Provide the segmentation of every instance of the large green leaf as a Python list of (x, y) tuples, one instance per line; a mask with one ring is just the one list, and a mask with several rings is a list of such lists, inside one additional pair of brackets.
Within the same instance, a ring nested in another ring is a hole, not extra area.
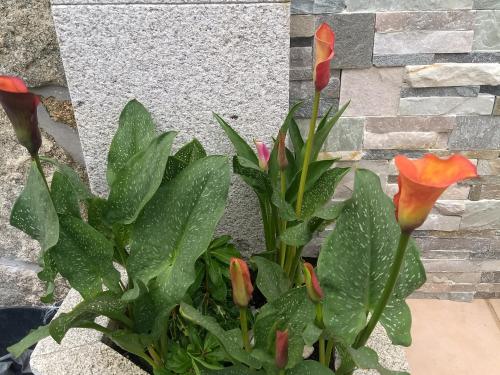
[(252, 261), (256, 263), (258, 268), (258, 272), (256, 282), (257, 286), (261, 292), (266, 298), (268, 302), (270, 302), (278, 298), (289, 289), (289, 280), (283, 270), (278, 264), (263, 257), (256, 256), (252, 258)]
[(167, 132), (153, 139), (147, 147), (129, 159), (125, 166), (122, 167), (113, 180), (108, 200), (108, 212), (107, 219), (111, 222), (117, 222), (125, 224), (130, 224), (136, 219), (142, 209), (152, 197), (159, 187), (162, 180), (172, 144), (176, 133), (174, 132)]
[[(393, 261), (400, 233), (400, 229), (395, 219), (393, 203), (382, 190), (378, 176), (368, 170), (360, 169), (356, 171), (353, 197), (346, 204), (342, 213), (338, 219), (335, 228), (323, 244), (318, 262), (318, 275), (325, 293), (324, 308), (325, 324), (347, 344), (352, 344), (357, 335), (365, 325), (368, 314), (372, 311), (381, 294), (388, 277), (388, 272)], [(381, 321), (393, 343), (401, 345), (409, 345), (411, 341), (409, 312), (404, 299), (425, 282), (425, 271), (419, 259), (418, 249), (412, 240), (407, 250), (402, 271), (389, 306), (384, 312)]]
[(81, 293), (84, 298), (88, 298), (93, 296), (102, 291), (102, 282), (111, 290), (117, 292), (121, 291), (119, 284), (120, 276), (118, 272), (113, 266), (113, 245), (99, 232), (91, 226), (80, 219), (66, 215), (60, 215), (59, 219), (60, 223), (60, 237), (58, 243), (50, 251), (59, 272), (63, 276), (69, 281), (70, 285)]
[(289, 357), (288, 368), (292, 368), (302, 360), (302, 356), (304, 345), (303, 332), (308, 324), (313, 322), (315, 317), (315, 307), (307, 296), (306, 288), (302, 287), (292, 289), (273, 301), (265, 305), (261, 310), (257, 317), (254, 327), (255, 343), (255, 347), (265, 352), (272, 352), (276, 329), (282, 330), (288, 328), (289, 332)]
[[(334, 159), (315, 161), (310, 163), (305, 186), (305, 191), (310, 190), (322, 175), (327, 171), (328, 171), (335, 161)], [(295, 202), (297, 198), (297, 193), (299, 188), (301, 176), (301, 171), (299, 171), (294, 177), (289, 186), (287, 190), (286, 195), (287, 200), (291, 202)]]
[(335, 221), (341, 214), (345, 204), (345, 202), (339, 202), (327, 207), (321, 207), (313, 213), (311, 217), (303, 221), (292, 227), (287, 228), (280, 237), (280, 240), (284, 241), (286, 244), (299, 247), (305, 245), (311, 241), (315, 232), (319, 229)]
[(300, 132), (300, 130), (297, 123), (295, 119), (292, 119), (292, 120), (289, 126), (289, 134), (292, 144), (295, 158), (300, 159), (301, 152), (304, 145), (304, 141)]
[(53, 294), (55, 286), (54, 282), (57, 272), (51, 257), (48, 253), (49, 249), (57, 243), (59, 238), (59, 220), (50, 194), (46, 186), (42, 176), (36, 166), (35, 161), (31, 165), (27, 181), (23, 190), (17, 199), (12, 209), (10, 219), (10, 224), (15, 227), (21, 230), (39, 242), (41, 247), (41, 252), (39, 257), (42, 270), (38, 275), (40, 279), (46, 283), (46, 295), (41, 298), (43, 302), (51, 302), (53, 298)]
[(50, 164), (56, 167), (57, 171), (64, 175), (72, 186), (73, 190), (77, 193), (79, 201), (84, 201), (93, 197), (93, 194), (89, 190), (88, 186), (82, 181), (77, 173), (70, 167), (66, 165), (59, 163), (58, 161), (48, 157), (40, 156), (41, 160)]
[(219, 115), (214, 113), (214, 116), (226, 134), (233, 145), (236, 151), (237, 155), (245, 158), (250, 161), (254, 164), (258, 165), (258, 159), (254, 151), (238, 133), (223, 119)]
[(78, 196), (73, 187), (69, 181), (68, 177), (58, 171), (55, 171), (52, 178), (51, 187), (51, 197), (57, 213), (62, 214), (70, 215), (79, 218), (81, 217), (80, 213), (80, 209)]
[(11, 225), (21, 230), (39, 242), (43, 252), (56, 244), (59, 236), (59, 227), (57, 214), (50, 195), (42, 176), (38, 170), (35, 162), (32, 162), (26, 184), (23, 190), (15, 202), (11, 212), (10, 221)]
[(126, 308), (126, 304), (120, 300), (120, 296), (110, 291), (105, 291), (98, 294), (81, 302), (68, 313), (62, 313), (50, 323), (49, 328), (50, 334), (59, 344), (68, 330), (74, 327), (78, 327), (85, 322), (91, 322), (98, 316), (105, 316), (127, 324), (131, 323), (124, 313)]
[(315, 182), (313, 186), (304, 193), (302, 208), (302, 217), (309, 217), (318, 209), (331, 200), (336, 188), (344, 176), (349, 172), (350, 168), (334, 168), (323, 173), (319, 179)]
[(333, 371), (324, 366), (316, 361), (309, 360), (305, 361), (301, 361), (298, 365), (291, 369), (286, 372), (287, 375), (334, 375)]
[(6, 349), (11, 353), (14, 358), (18, 358), (21, 354), (39, 341), (49, 336), (50, 334), (48, 325), (44, 325), (46, 326), (41, 326), (34, 330), (30, 331), (28, 335), (27, 335), (21, 340), (15, 344)]
[(109, 186), (112, 186), (117, 175), (120, 171), (134, 155), (146, 148), (155, 136), (155, 126), (152, 117), (143, 105), (136, 100), (130, 100), (122, 111), (120, 115), (118, 128), (114, 136), (109, 150), (108, 157), (107, 171), (106, 175)]
[(203, 315), (196, 309), (191, 306), (181, 302), (180, 313), (184, 318), (204, 328), (217, 338), (228, 354), (237, 361), (253, 368), (260, 368), (261, 364), (256, 359), (251, 357), (249, 353), (245, 352), (242, 348), (242, 343), (235, 339), (234, 335), (228, 332), (223, 330), (213, 317)]
[(188, 289), (195, 279), (195, 263), (198, 258), (208, 247), (213, 237), (214, 230), (224, 211), (230, 182), (228, 161), (226, 157), (218, 156), (210, 156), (199, 160), (188, 166), (173, 180), (160, 188), (141, 213), (133, 227), (131, 242), (131, 250), (127, 268), (133, 279), (141, 281), (144, 285), (148, 285), (149, 281), (156, 277), (157, 288), (156, 292), (162, 306), (179, 303)]
[(229, 367), (219, 370), (208, 370), (206, 369), (202, 370), (202, 374), (205, 375), (246, 375), (263, 374), (263, 372), (261, 371), (256, 370), (241, 366), (231, 366), (233, 367)]
[(193, 139), (193, 140), (185, 145), (181, 148), (175, 153), (175, 157), (182, 161), (188, 165), (195, 161), (207, 156), (206, 152), (202, 145), (197, 139)]

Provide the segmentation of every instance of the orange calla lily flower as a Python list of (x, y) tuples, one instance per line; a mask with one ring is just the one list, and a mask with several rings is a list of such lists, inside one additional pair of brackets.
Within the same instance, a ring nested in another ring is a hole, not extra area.
[(253, 286), (251, 280), (249, 269), (247, 263), (241, 259), (232, 257), (230, 261), (230, 275), (232, 286), (233, 300), (236, 305), (241, 308), (248, 306), (249, 301), (252, 297), (253, 290)]
[(394, 201), (396, 208), (396, 217), (401, 227), (404, 232), (410, 232), (424, 223), (438, 197), (451, 185), (462, 180), (470, 178), (477, 177), (477, 171), (475, 166), (466, 158), (460, 155), (454, 155), (446, 159), (441, 159), (434, 155), (430, 154), (426, 154), (422, 159), (415, 160), (411, 160), (401, 155), (396, 156), (395, 160), (396, 166), (400, 173), (398, 179), (399, 191), (394, 197)]
[(12, 124), (17, 137), (20, 143), (27, 148), (31, 155), (36, 155), (41, 145), (41, 135), (38, 126), (37, 111), (37, 107), (40, 101), (37, 96), (29, 92), (27, 86), (20, 78), (11, 76), (0, 76), (0, 102)]
[(328, 85), (330, 77), (330, 64), (334, 54), (334, 49), (335, 35), (328, 24), (324, 23), (323, 22), (315, 32), (315, 63), (313, 75), (314, 84), (315, 84), (316, 91), (321, 91)]

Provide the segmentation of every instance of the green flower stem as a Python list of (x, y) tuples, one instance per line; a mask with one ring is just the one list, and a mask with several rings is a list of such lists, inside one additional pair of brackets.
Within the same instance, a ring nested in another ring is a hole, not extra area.
[[(280, 171), (281, 192), (281, 196), (284, 201), (285, 198), (287, 184), (286, 179), (286, 175), (284, 171)], [(282, 241), (280, 241), (280, 264), (283, 269), (285, 268), (286, 247), (287, 247), (285, 243)], [(287, 226), (287, 221), (284, 219), (282, 219), (281, 224), (281, 235), (286, 230)]]
[(285, 271), (285, 272), (289, 277), (289, 278), (293, 285), (293, 279), (291, 273), (292, 273), (292, 269), (295, 257), (296, 257), (296, 248), (295, 246), (291, 246), (286, 258)]
[(248, 331), (247, 312), (247, 308), (245, 307), (240, 307), (240, 324), (242, 332), (242, 338), (245, 350), (248, 352), (251, 352), (251, 348), (250, 343)]
[(333, 338), (332, 338), (328, 340), (328, 341), (326, 349), (326, 366), (329, 367), (330, 363), (331, 363), (334, 346), (334, 342)]
[[(323, 312), (323, 310), (321, 302), (317, 303), (316, 304), (316, 312), (315, 323), (318, 328), (323, 329), (324, 329)], [(326, 366), (325, 347), (325, 340), (322, 334), (319, 339), (319, 355), (320, 363)]]
[(314, 101), (313, 102), (312, 116), (310, 122), (305, 154), (302, 169), (299, 187), (297, 196), (296, 207), (296, 215), (300, 218), (301, 214), (303, 199), (308, 172), (309, 165), (311, 156), (314, 139), (315, 130), (319, 107), (320, 95), (321, 91), (315, 91)]
[(285, 369), (280, 369), (279, 371), (279, 375), (285, 375), (286, 373), (285, 374)]
[(34, 154), (33, 156), (32, 154), (32, 159), (34, 160), (39, 171), (48, 190), (50, 191), (49, 186), (46, 179), (43, 169), (41, 164), (40, 159), (38, 154)]
[(264, 199), (260, 196), (258, 196), (260, 207), (263, 225), (265, 238), (266, 248), (267, 251), (272, 251), (273, 249), (272, 247), (271, 236), (268, 213), (267, 204)]
[(390, 274), (379, 301), (375, 307), (370, 319), (368, 323), (357, 338), (353, 346), (356, 349), (361, 347), (366, 344), (367, 341), (373, 331), (383, 312), (392, 294), (400, 272), (404, 258), (405, 253), (410, 237), (410, 233), (402, 232), (400, 236), (399, 242), (395, 258), (390, 270)]
[(153, 345), (149, 345), (148, 347), (148, 351), (150, 355), (153, 359), (155, 366), (152, 367), (156, 368), (161, 368), (162, 366), (162, 361), (160, 357), (154, 348)]

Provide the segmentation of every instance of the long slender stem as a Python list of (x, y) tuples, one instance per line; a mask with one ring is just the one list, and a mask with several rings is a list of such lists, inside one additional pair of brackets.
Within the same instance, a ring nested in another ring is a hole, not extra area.
[(34, 154), (33, 156), (32, 154), (32, 159), (34, 160), (39, 171), (48, 190), (50, 191), (49, 186), (46, 179), (43, 169), (42, 165), (41, 164), (40, 159), (38, 154)]
[[(281, 192), (281, 196), (284, 201), (285, 199), (287, 183), (286, 180), (286, 175), (284, 171), (280, 171)], [(280, 243), (280, 265), (284, 270), (285, 264), (286, 248), (286, 244), (282, 241)], [(281, 234), (286, 230), (287, 226), (287, 221), (284, 219), (282, 219), (281, 226)]]
[(309, 127), (308, 137), (306, 143), (306, 149), (302, 169), (299, 187), (297, 196), (296, 207), (296, 214), (300, 219), (302, 207), (303, 198), (308, 171), (311, 156), (317, 118), (318, 114), (320, 95), (320, 91), (316, 91), (315, 93), (312, 112), (312, 115)]
[(245, 350), (248, 352), (252, 351), (251, 350), (250, 342), (249, 337), (248, 330), (247, 313), (247, 309), (245, 308), (241, 308), (240, 306), (240, 324), (242, 332), (242, 338)]
[(269, 231), (268, 215), (266, 202), (259, 196), (258, 198), (259, 200), (260, 207), (263, 225), (266, 248), (267, 251), (272, 251), (271, 238), (271, 234)]
[(148, 347), (148, 351), (151, 356), (153, 359), (155, 364), (158, 368), (162, 366), (162, 361), (160, 357), (154, 348), (153, 345), (149, 345)]
[(332, 359), (332, 357), (334, 346), (334, 339), (332, 338), (328, 340), (328, 341), (326, 349), (326, 358), (325, 363), (326, 361), (326, 366), (329, 367)]
[(392, 294), (400, 272), (408, 242), (410, 238), (410, 233), (402, 232), (399, 239), (399, 242), (395, 258), (390, 270), (390, 274), (379, 301), (375, 307), (370, 319), (368, 323), (358, 337), (354, 344), (354, 348), (359, 348), (365, 344), (373, 331), (383, 312)]
[[(317, 303), (316, 304), (316, 312), (315, 323), (318, 328), (323, 329), (324, 329), (323, 312), (323, 310), (321, 302)], [(320, 363), (326, 366), (325, 349), (325, 340), (322, 333), (319, 339), (319, 355)]]

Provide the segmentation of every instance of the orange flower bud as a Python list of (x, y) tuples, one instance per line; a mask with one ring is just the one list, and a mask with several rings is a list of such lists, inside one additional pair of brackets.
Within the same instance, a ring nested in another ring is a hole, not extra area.
[(286, 331), (282, 331), (276, 330), (275, 350), (275, 361), (277, 369), (284, 369), (288, 362), (288, 329), (284, 330)]
[(278, 134), (278, 164), (280, 168), (282, 171), (286, 169), (288, 165), (288, 162), (286, 154), (286, 143), (285, 145), (286, 138), (286, 134), (280, 131)]
[(20, 78), (9, 76), (0, 76), (0, 103), (4, 109), (12, 124), (17, 137), (20, 143), (29, 151), (31, 155), (36, 155), (41, 145), (41, 135), (38, 127), (37, 110), (37, 106), (39, 103), (39, 98), (35, 95), (29, 92), (25, 84)]
[(321, 288), (313, 267), (311, 264), (306, 262), (304, 265), (304, 275), (306, 286), (307, 292), (310, 299), (315, 303), (319, 303), (324, 296), (323, 292)]
[(334, 54), (334, 49), (335, 35), (328, 24), (324, 23), (323, 22), (315, 32), (315, 63), (313, 75), (316, 91), (321, 91), (328, 85), (330, 77), (330, 64)]
[(253, 286), (251, 282), (250, 273), (246, 262), (241, 259), (236, 258), (232, 257), (230, 261), (230, 274), (232, 286), (233, 298), (234, 303), (239, 307), (246, 307), (252, 297), (253, 290)]
[(431, 154), (426, 154), (422, 159), (414, 160), (410, 160), (404, 156), (400, 155), (396, 156), (395, 163), (400, 173), (398, 179), (399, 191), (394, 197), (394, 201), (396, 208), (396, 217), (401, 227), (404, 232), (410, 232), (423, 224), (437, 199), (445, 191), (448, 186), (465, 179), (477, 177), (477, 171), (475, 166), (467, 159), (460, 155), (454, 155), (447, 159), (441, 159)]

